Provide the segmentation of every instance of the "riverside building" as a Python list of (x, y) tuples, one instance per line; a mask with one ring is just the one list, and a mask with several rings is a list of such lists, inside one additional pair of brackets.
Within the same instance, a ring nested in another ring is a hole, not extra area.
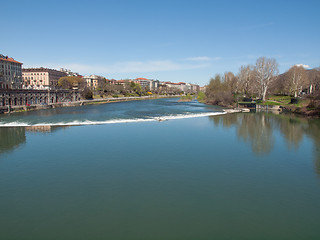
[(105, 82), (106, 84), (106, 79), (104, 77), (96, 75), (92, 75), (88, 76), (84, 76), (83, 78), (85, 81), (88, 88), (92, 90), (96, 90), (101, 87), (102, 87)]
[(135, 81), (137, 83), (139, 83), (142, 88), (152, 90), (150, 91), (154, 91), (158, 90), (159, 86), (159, 80), (155, 80), (143, 78), (136, 78)]
[(21, 89), (22, 87), (22, 63), (15, 60), (14, 59), (7, 56), (0, 54), (0, 89)]
[(22, 75), (24, 83), (24, 88), (27, 89), (57, 89), (58, 87), (58, 80), (62, 77), (64, 77), (68, 75), (64, 72), (59, 71), (54, 69), (45, 68), (41, 67), (42, 68), (30, 68), (22, 69)]

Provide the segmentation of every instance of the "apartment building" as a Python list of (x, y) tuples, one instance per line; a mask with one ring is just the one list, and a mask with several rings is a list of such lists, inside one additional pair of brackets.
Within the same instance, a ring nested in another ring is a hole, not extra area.
[(106, 79), (104, 77), (96, 75), (92, 75), (88, 76), (84, 76), (83, 78), (85, 81), (87, 85), (87, 87), (91, 89), (92, 90), (96, 90), (101, 87), (103, 86), (103, 85), (106, 81)]
[(21, 89), (22, 87), (22, 63), (15, 60), (14, 59), (7, 56), (0, 54), (0, 89)]
[(143, 78), (136, 78), (134, 81), (134, 82), (139, 83), (142, 88), (152, 90), (150, 91), (154, 91), (158, 90), (159, 86), (159, 80), (155, 80)]
[(22, 86), (26, 89), (58, 89), (58, 81), (61, 77), (65, 77), (67, 74), (63, 72), (53, 69), (45, 68), (42, 67), (38, 68), (30, 68), (22, 69), (22, 77), (24, 82), (24, 86)]

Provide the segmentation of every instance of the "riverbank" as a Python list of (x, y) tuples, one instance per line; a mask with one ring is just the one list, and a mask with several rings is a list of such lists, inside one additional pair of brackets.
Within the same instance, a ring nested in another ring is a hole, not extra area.
[[(223, 104), (218, 104), (218, 106), (236, 110), (239, 109), (246, 109), (245, 112), (249, 109), (257, 111), (271, 111), (279, 113), (282, 112), (286, 112), (300, 115), (304, 117), (313, 118), (320, 118), (320, 99), (308, 97), (300, 98), (293, 98), (289, 96), (268, 96), (266, 101), (264, 102), (257, 100), (258, 101), (249, 100), (251, 101), (234, 102), (233, 106), (227, 106)], [(209, 102), (205, 102), (207, 105), (213, 105)], [(237, 107), (234, 106), (237, 105)]]
[(310, 107), (306, 106), (302, 107), (288, 106), (286, 106), (282, 108), (289, 112), (311, 118), (320, 118), (320, 108), (318, 107)]
[(74, 107), (88, 105), (104, 104), (111, 103), (120, 102), (145, 100), (152, 99), (169, 98), (180, 97), (180, 95), (169, 96), (167, 95), (154, 95), (152, 96), (130, 97), (117, 97), (93, 99), (76, 101), (72, 102), (64, 102), (58, 103), (44, 104), (46, 105), (40, 104), (36, 104), (28, 106), (9, 106), (1, 107), (0, 110), (0, 114), (4, 114), (18, 112), (22, 112), (39, 110), (55, 108), (66, 107)]

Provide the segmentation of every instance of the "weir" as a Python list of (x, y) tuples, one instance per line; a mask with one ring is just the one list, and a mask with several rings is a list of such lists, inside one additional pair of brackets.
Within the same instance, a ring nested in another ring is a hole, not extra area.
[[(51, 126), (49, 127), (58, 126), (77, 126), (94, 125), (115, 124), (126, 123), (149, 122), (159, 121), (159, 117), (151, 117), (147, 118), (139, 118), (117, 119), (119, 118), (96, 121), (92, 120), (77, 120), (66, 122), (44, 122), (30, 123), (21, 121), (11, 122), (0, 122), (0, 128), (3, 127), (42, 127)], [(182, 114), (166, 115), (160, 116), (164, 121), (181, 119), (194, 118), (214, 116), (226, 114), (229, 112), (224, 111), (222, 112), (208, 112), (200, 113)]]

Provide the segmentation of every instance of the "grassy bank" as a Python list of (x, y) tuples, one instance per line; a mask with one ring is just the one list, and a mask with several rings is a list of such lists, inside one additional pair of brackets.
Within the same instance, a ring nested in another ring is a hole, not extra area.
[(189, 94), (188, 94), (184, 96), (180, 96), (182, 97), (179, 99), (179, 102), (189, 102), (193, 100), (193, 96)]
[(303, 115), (309, 117), (315, 117), (319, 118), (320, 116), (320, 99), (317, 99), (317, 97), (303, 97), (295, 98), (290, 96), (286, 96), (270, 95), (272, 96), (268, 96), (266, 101), (264, 102), (257, 102), (257, 104), (261, 105), (276, 106), (280, 106), (287, 111), (301, 115)]

